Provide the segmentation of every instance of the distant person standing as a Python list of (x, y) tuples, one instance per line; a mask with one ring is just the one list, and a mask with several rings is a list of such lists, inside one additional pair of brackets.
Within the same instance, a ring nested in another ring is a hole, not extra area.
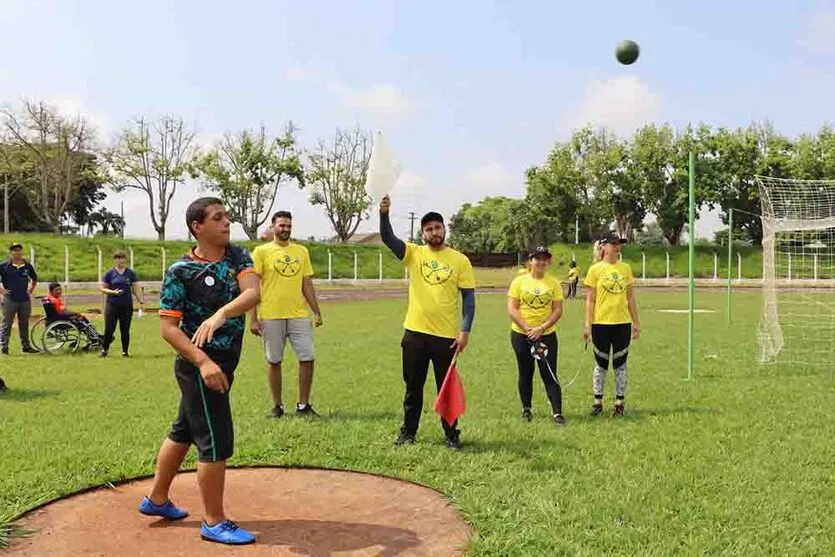
[(277, 211), (272, 218), (274, 242), (258, 246), (252, 253), (255, 273), (260, 277), (261, 300), (259, 306), (250, 311), (250, 332), (264, 339), (265, 355), (268, 365), (268, 379), (274, 405), (267, 417), (280, 418), (285, 414), (282, 396), (282, 364), (286, 342), (290, 342), (299, 363), (299, 394), (296, 406), (296, 416), (318, 416), (310, 403), (310, 399), (314, 370), (314, 347), (313, 328), (305, 303), (311, 308), (316, 327), (322, 326), (322, 319), (313, 284), (313, 269), (307, 248), (290, 241), (292, 230), (292, 214), (287, 211)]
[(579, 279), (579, 270), (577, 266), (576, 261), (572, 260), (569, 265), (568, 280), (568, 295), (567, 297), (571, 299), (576, 298)]
[[(403, 424), (394, 445), (414, 444), (422, 411), (424, 390), (430, 360), (433, 365), (436, 386), (439, 392), (455, 354), (463, 352), (468, 343), (475, 312), (475, 279), (472, 265), (466, 256), (445, 244), (446, 230), (442, 216), (436, 212), (426, 213), (421, 220), (421, 231), (425, 245), (404, 242), (394, 235), (389, 218), (390, 200), (387, 195), (380, 204), (380, 233), (385, 244), (409, 270), (409, 288), (408, 307), (404, 323), (405, 332), (401, 342), (403, 379), (405, 383), (404, 412)], [(442, 417), (441, 422), (445, 434), (447, 447), (458, 451), (461, 447), (458, 420), (449, 425)]]
[(31, 313), (31, 295), (38, 283), (38, 277), (33, 265), (23, 258), (23, 246), (16, 242), (10, 245), (10, 258), (4, 262), (0, 264), (0, 299), (2, 299), (3, 315), (2, 327), (0, 327), (0, 351), (4, 354), (8, 354), (8, 349), (12, 323), (17, 318), (23, 353), (39, 353), (30, 345), (29, 332), (29, 320)]
[(129, 357), (130, 335), (130, 328), (134, 309), (133, 302), (134, 296), (144, 311), (144, 306), (139, 281), (135, 272), (127, 266), (127, 257), (124, 251), (116, 251), (113, 256), (114, 262), (114, 267), (105, 273), (100, 282), (100, 290), (107, 295), (105, 307), (105, 330), (101, 356), (106, 358), (110, 346), (114, 339), (115, 330), (118, 322), (123, 357)]

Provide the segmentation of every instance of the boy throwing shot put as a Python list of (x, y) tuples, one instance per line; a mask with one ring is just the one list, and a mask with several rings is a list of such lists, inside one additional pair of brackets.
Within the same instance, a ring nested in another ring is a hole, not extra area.
[[(405, 243), (394, 235), (389, 218), (390, 200), (387, 195), (380, 204), (380, 233), (384, 242), (409, 270), (409, 290), (408, 307), (404, 325), (405, 332), (401, 342), (403, 377), (405, 383), (404, 420), (395, 445), (415, 442), (423, 405), (423, 394), (430, 361), (433, 365), (436, 387), (440, 390), (454, 356), (467, 346), (475, 312), (475, 280), (471, 263), (463, 254), (445, 245), (445, 228), (442, 215), (434, 212), (428, 213), (421, 218), (421, 229), (425, 245)], [(461, 448), (460, 437), (456, 422), (449, 425), (441, 418), (447, 447), (457, 450)]]
[(162, 336), (177, 352), (173, 371), (181, 392), (179, 413), (159, 452), (154, 480), (149, 494), (141, 501), (139, 512), (172, 520), (185, 518), (189, 513), (176, 507), (169, 497), (170, 486), (192, 443), (198, 447), (197, 477), (204, 508), (201, 535), (203, 539), (224, 544), (239, 545), (254, 542), (256, 537), (227, 518), (224, 509), (224, 491), (226, 460), (232, 455), (234, 437), (229, 393), (240, 357), (244, 330), (244, 314), (259, 302), (259, 279), (253, 272), (252, 260), (247, 250), (230, 244), (230, 221), (220, 199), (206, 197), (193, 201), (186, 211), (186, 223), (197, 243), (190, 253), (172, 264), (165, 274), (160, 301), (160, 326)]

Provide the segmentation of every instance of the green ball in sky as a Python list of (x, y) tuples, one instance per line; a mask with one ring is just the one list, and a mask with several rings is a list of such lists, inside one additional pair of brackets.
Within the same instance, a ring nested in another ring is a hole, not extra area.
[(615, 52), (617, 60), (622, 64), (629, 65), (633, 63), (638, 59), (640, 50), (638, 45), (635, 41), (629, 40), (623, 40), (617, 47)]

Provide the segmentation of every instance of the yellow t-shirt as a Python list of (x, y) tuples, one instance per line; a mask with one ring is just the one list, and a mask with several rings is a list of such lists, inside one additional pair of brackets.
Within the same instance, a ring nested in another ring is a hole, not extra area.
[(406, 329), (445, 338), (455, 338), (460, 330), (461, 318), (461, 296), (459, 289), (475, 289), (475, 279), (472, 265), (466, 256), (448, 246), (439, 251), (431, 250), (429, 246), (406, 243), (404, 262), (409, 271), (410, 282), (408, 307), (404, 325)]
[(308, 317), (308, 312), (302, 289), (303, 278), (314, 274), (307, 247), (292, 243), (284, 247), (272, 242), (256, 247), (252, 253), (255, 272), (260, 278), (261, 299), (258, 312), (260, 319), (283, 319)]
[(568, 275), (568, 279), (571, 283), (572, 282), (579, 277), (579, 271), (577, 267), (572, 267), (574, 268), (569, 268)]
[(586, 286), (594, 288), (596, 294), (593, 324), (618, 324), (631, 323), (631, 317), (628, 309), (627, 288), (635, 283), (631, 269), (628, 264), (622, 262), (610, 263), (602, 261), (592, 265), (589, 269), (584, 282)]
[[(538, 279), (528, 273), (514, 279), (511, 284), (507, 296), (520, 301), (520, 313), (526, 323), (535, 326), (545, 322), (552, 313), (553, 303), (564, 299), (560, 283), (555, 277), (546, 274), (542, 279)], [(511, 321), (511, 329), (519, 333), (526, 333), (515, 322)], [(556, 330), (556, 323), (542, 333), (549, 334)]]

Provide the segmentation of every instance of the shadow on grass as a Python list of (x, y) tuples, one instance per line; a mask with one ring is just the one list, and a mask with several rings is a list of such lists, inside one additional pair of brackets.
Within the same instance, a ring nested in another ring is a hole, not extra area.
[(625, 421), (638, 420), (650, 417), (662, 417), (676, 415), (686, 415), (703, 414), (707, 415), (714, 414), (719, 414), (720, 410), (716, 408), (693, 406), (682, 406), (678, 407), (656, 408), (627, 408), (625, 415), (616, 419), (611, 419), (611, 413), (605, 413), (599, 417), (587, 416), (587, 420), (591, 422), (600, 420), (613, 421), (623, 420)]
[(25, 389), (10, 387), (6, 387), (8, 388), (0, 393), (0, 400), (18, 402), (26, 402), (42, 398), (55, 396), (61, 392), (57, 390), (39, 389)]
[(402, 412), (397, 412), (392, 410), (366, 411), (340, 410), (335, 410), (322, 416), (329, 419), (351, 421), (395, 421), (402, 420)]
[[(257, 537), (256, 544), (275, 546), (287, 546), (293, 553), (325, 557), (336, 553), (383, 547), (381, 551), (375, 551), (374, 555), (385, 556), (394, 556), (421, 544), (421, 540), (414, 531), (395, 527), (374, 524), (333, 521), (305, 520), (257, 520), (238, 522), (240, 526), (254, 533)], [(169, 521), (159, 521), (151, 524), (151, 528), (186, 528), (194, 530), (196, 535), (200, 528), (200, 521), (173, 522)]]

